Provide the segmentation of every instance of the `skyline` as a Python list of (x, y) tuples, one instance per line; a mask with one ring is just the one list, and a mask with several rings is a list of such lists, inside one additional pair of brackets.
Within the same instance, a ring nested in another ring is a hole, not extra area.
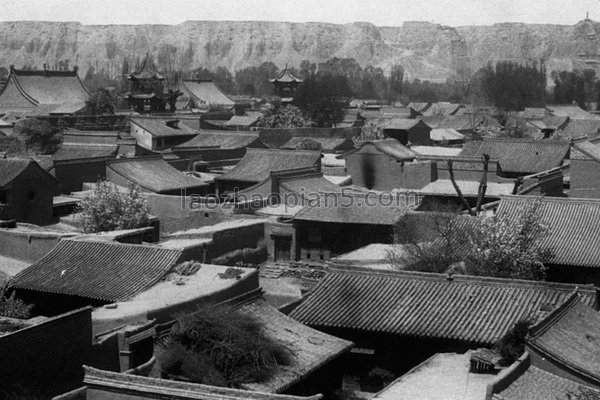
[(315, 0), (296, 1), (286, 0), (183, 0), (172, 1), (168, 4), (154, 0), (132, 0), (125, 2), (110, 0), (99, 2), (68, 0), (30, 0), (24, 3), (13, 0), (0, 0), (0, 21), (34, 21), (79, 22), (86, 25), (127, 24), (156, 24), (175, 25), (187, 21), (265, 21), (288, 22), (321, 22), (339, 24), (358, 22), (368, 22), (378, 26), (398, 26), (407, 21), (424, 21), (449, 26), (488, 25), (505, 22), (519, 22), (537, 24), (549, 24), (572, 25), (584, 19), (587, 12), (592, 20), (600, 20), (600, 0), (577, 0), (565, 8), (565, 2), (533, 0), (526, 2), (519, 0), (489, 1), (483, 0), (443, 1), (424, 0), (418, 3), (405, 1), (379, 0), (368, 6), (364, 1), (352, 0), (319, 1)]

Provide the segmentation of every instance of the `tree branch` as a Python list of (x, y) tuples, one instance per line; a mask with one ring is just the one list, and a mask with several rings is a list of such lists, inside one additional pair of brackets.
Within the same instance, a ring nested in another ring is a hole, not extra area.
[(450, 179), (452, 183), (454, 188), (458, 195), (461, 201), (470, 215), (475, 216), (476, 216), (476, 214), (471, 208), (468, 202), (464, 196), (456, 182), (453, 170), (453, 163), (451, 159), (448, 159), (447, 162)]
[(476, 214), (480, 214), (482, 204), (484, 199), (487, 188), (487, 177), (489, 160), (490, 158), (488, 154), (483, 154), (482, 158), (484, 163), (483, 166), (483, 172), (478, 189), (478, 196), (476, 206)]

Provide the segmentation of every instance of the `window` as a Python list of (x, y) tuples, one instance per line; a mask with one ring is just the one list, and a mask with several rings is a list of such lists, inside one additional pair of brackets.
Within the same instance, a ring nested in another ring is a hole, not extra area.
[(34, 200), (36, 196), (35, 192), (31, 191), (28, 195), (28, 199), (29, 201), (33, 201)]
[(6, 191), (4, 190), (0, 190), (0, 204), (6, 204), (7, 202), (7, 198)]

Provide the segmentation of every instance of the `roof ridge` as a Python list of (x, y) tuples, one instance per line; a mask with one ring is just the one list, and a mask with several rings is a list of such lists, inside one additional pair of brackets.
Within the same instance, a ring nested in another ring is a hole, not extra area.
[(529, 327), (528, 332), (528, 339), (534, 339), (538, 337), (544, 333), (558, 320), (568, 311), (576, 305), (579, 301), (578, 288), (576, 287), (572, 294), (559, 306), (553, 310), (544, 318)]
[(377, 276), (400, 277), (404, 276), (418, 278), (433, 280), (444, 280), (450, 283), (463, 282), (467, 282), (498, 284), (506, 285), (512, 283), (518, 286), (547, 287), (559, 289), (576, 289), (580, 292), (586, 292), (591, 291), (595, 292), (595, 288), (593, 284), (575, 284), (559, 282), (538, 281), (521, 279), (468, 275), (454, 274), (450, 275), (451, 280), (448, 280), (449, 274), (401, 270), (395, 271), (375, 270), (363, 267), (353, 266), (350, 268), (339, 265), (332, 264), (332, 272), (351, 274)]
[(539, 199), (543, 202), (552, 203), (561, 203), (566, 204), (570, 203), (577, 204), (583, 204), (596, 205), (600, 206), (600, 199), (588, 198), (566, 197), (541, 196), (537, 195), (514, 195), (510, 194), (508, 195), (501, 195), (501, 200), (510, 201), (523, 201)]
[(97, 239), (90, 235), (83, 234), (78, 236), (72, 237), (68, 237), (60, 240), (59, 244), (64, 241), (74, 243), (88, 243), (106, 245), (125, 247), (136, 248), (146, 248), (159, 250), (163, 250), (182, 253), (184, 251), (181, 249), (165, 247), (156, 244), (144, 243), (136, 244), (138, 243), (130, 243), (120, 242), (115, 240)]

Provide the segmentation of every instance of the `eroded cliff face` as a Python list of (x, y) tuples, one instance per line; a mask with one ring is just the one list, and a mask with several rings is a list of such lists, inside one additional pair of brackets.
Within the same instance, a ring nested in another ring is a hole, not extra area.
[(280, 67), (285, 65), (298, 66), (303, 59), (318, 63), (335, 57), (356, 59), (362, 66), (371, 65), (383, 68), (387, 73), (393, 64), (403, 64), (407, 77), (438, 81), (445, 80), (459, 69), (466, 67), (476, 70), (490, 61), (509, 60), (524, 62), (544, 60), (549, 70), (594, 67), (599, 64), (595, 55), (599, 54), (600, 24), (586, 19), (573, 26), (543, 25), (532, 25), (513, 23), (453, 28), (425, 22), (407, 22), (397, 27), (378, 27), (369, 23), (356, 23), (341, 25), (322, 23), (191, 21), (176, 25), (83, 25), (78, 23), (38, 22), (0, 22), (0, 66), (8, 67), (11, 63), (19, 68), (26, 66), (40, 68), (45, 62), (52, 68), (71, 68), (78, 65), (83, 76), (91, 66), (96, 71), (105, 70), (113, 79), (122, 75), (125, 59), (131, 67), (149, 51), (160, 64), (173, 63), (184, 68), (224, 66), (232, 72), (270, 60)]

